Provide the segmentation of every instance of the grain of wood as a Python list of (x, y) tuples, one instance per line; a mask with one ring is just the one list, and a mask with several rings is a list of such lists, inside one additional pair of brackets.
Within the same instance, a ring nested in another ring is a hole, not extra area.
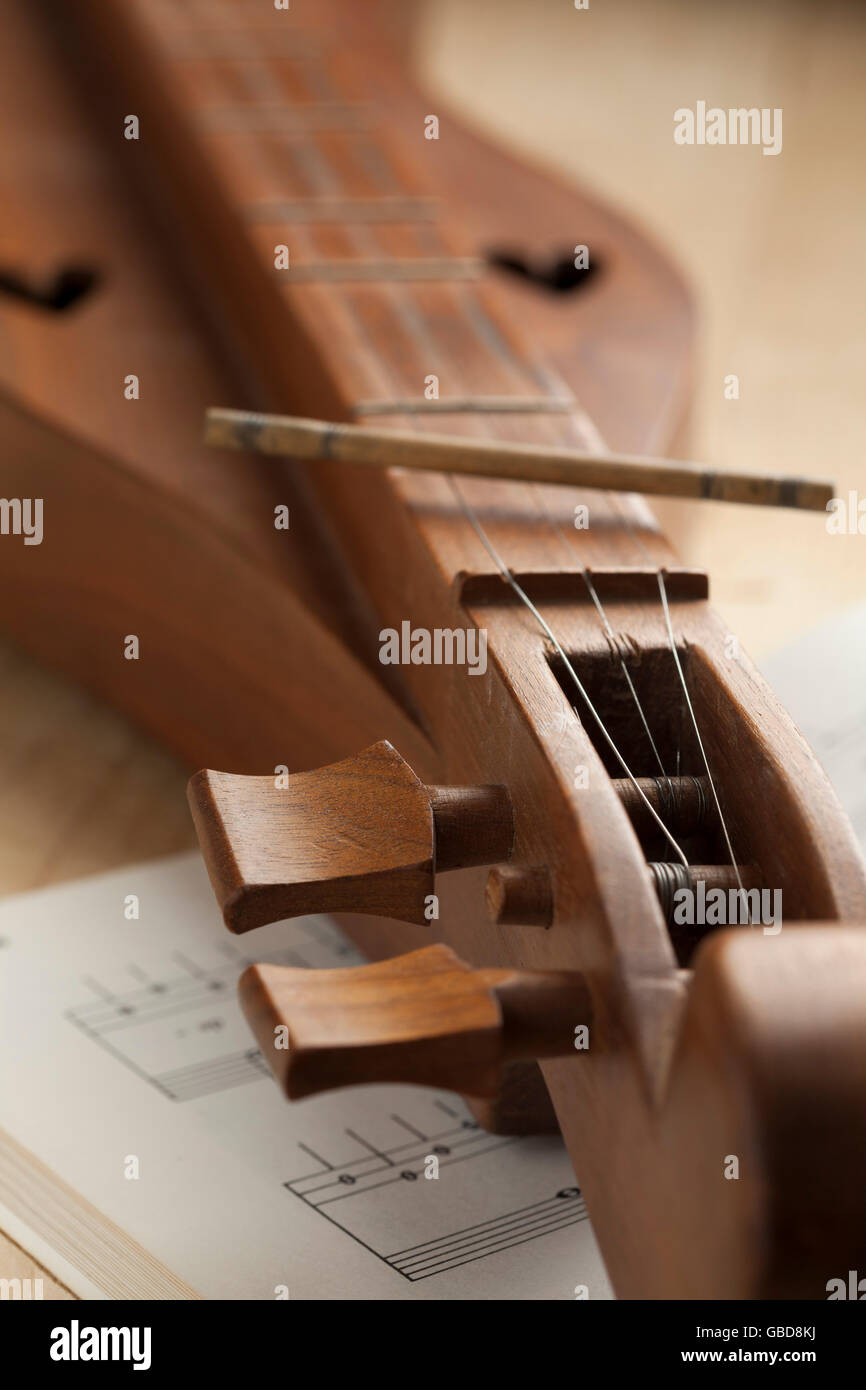
[[(729, 9), (677, 5), (613, 7), (596, 27), (576, 84), (573, 52), (551, 40), (554, 8), (534, 14), (533, 37), (546, 54), (543, 69), (530, 61), (520, 5), (448, 5), (438, 0), (420, 52), (427, 66), (471, 114), (494, 125), (517, 147), (529, 147), (573, 176), (586, 178), (655, 227), (675, 256), (684, 257), (710, 314), (693, 447), (700, 455), (766, 461), (782, 447), (787, 461), (808, 466), (826, 447), (827, 436), (855, 441), (847, 458), (832, 453), (841, 488), (858, 483), (855, 461), (864, 452), (859, 390), (863, 372), (859, 318), (846, 286), (859, 271), (863, 187), (845, 174), (858, 160), (864, 122), (858, 62), (864, 19), (854, 6), (824, 6), (827, 21), (816, 27), (811, 7), (750, 12), (742, 27), (725, 24)], [(22, 796), (0, 804), (3, 841), (11, 847), (2, 864), (2, 885), (12, 891), (188, 844), (186, 825), (174, 820), (184, 774), (170, 759), (156, 778), (147, 768), (160, 761), (151, 742), (139, 734), (118, 735), (117, 717), (89, 701), (79, 705), (71, 688), (10, 649), (3, 660), (10, 683), (2, 727), (24, 729), (25, 737), (0, 746), (0, 766), (16, 780)], [(750, 645), (768, 647), (863, 591), (863, 559), (852, 540), (814, 545), (794, 518), (700, 522), (693, 509), (665, 507), (688, 558), (711, 569), (717, 591)], [(635, 121), (617, 119), (624, 90), (652, 101), (669, 121), (670, 95), (684, 65), (702, 74), (708, 86), (740, 86), (745, 54), (756, 77), (782, 77), (777, 54), (783, 54), (785, 111), (799, 107), (801, 138), (787, 145), (775, 177), (766, 178), (771, 159), (754, 164), (694, 162), (685, 181), (666, 137), (648, 145), (635, 140)], [(93, 789), (87, 825), (57, 808), (58, 783), (44, 771), (43, 747), (53, 749), (73, 784), (83, 771)], [(734, 410), (721, 400), (719, 381), (737, 369), (750, 386)], [(833, 246), (833, 254), (803, 262), (803, 226), (816, 244)], [(113, 812), (127, 797), (132, 783), (140, 810), (118, 823)], [(483, 41), (484, 85), (477, 82), (476, 43)], [(551, 54), (565, 64), (566, 81), (550, 69)], [(607, 82), (612, 71), (633, 73), (633, 81)], [(62, 732), (52, 744), (52, 724), (62, 720)], [(591, 138), (574, 140), (584, 127)]]

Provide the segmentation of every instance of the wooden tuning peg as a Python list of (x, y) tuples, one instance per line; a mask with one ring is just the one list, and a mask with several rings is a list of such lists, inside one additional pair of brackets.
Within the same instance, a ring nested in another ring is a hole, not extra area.
[(516, 1060), (571, 1055), (575, 1052), (575, 1030), (591, 1021), (591, 999), (583, 977), (578, 973), (469, 968), (449, 947), (439, 944), (379, 963), (350, 969), (306, 970), (262, 964), (249, 967), (240, 980), (240, 1001), (262, 1052), (290, 1100), (344, 1086), (383, 1082), (420, 1084), (459, 1090), (471, 1096), (488, 1097), (498, 1093), (502, 1065)]
[(511, 854), (513, 835), (512, 810), (507, 789), (501, 786), (453, 787), (425, 786), (390, 743), (383, 741), (348, 759), (314, 771), (290, 775), (283, 787), (272, 777), (234, 775), (208, 770), (200, 771), (190, 780), (188, 796), (208, 871), (227, 926), (237, 933), (280, 919), (317, 912), (346, 911), (392, 917), (423, 925), (436, 871), (503, 861)]

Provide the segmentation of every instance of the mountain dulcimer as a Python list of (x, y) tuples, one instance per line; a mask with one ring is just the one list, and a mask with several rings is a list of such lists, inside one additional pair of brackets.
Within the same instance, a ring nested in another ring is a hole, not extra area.
[[(20, 555), (3, 561), (21, 639), (126, 708), (197, 767), (189, 795), (214, 888), (232, 931), (315, 910), (333, 912), (373, 962), (358, 970), (317, 973), (255, 966), (242, 978), (242, 1000), (264, 1053), (289, 1097), (383, 1078), (459, 1089), (489, 1126), (513, 1132), (558, 1125), (571, 1154), (614, 1287), (621, 1297), (824, 1297), (827, 1280), (866, 1264), (866, 934), (866, 874), (850, 827), (810, 750), (709, 605), (707, 575), (681, 567), (640, 496), (395, 468), (356, 469), (328, 457), (309, 464), (204, 450), (199, 441), (206, 403), (467, 440), (660, 454), (676, 446), (687, 409), (692, 319), (688, 296), (668, 262), (618, 217), (476, 140), (412, 87), (406, 6), (297, 0), (287, 10), (235, 0), (87, 0), (45, 8), (93, 114), (92, 139), (114, 163), (113, 198), (97, 179), (95, 242), (127, 237), (114, 276), (137, 286), (138, 340), (117, 314), (98, 331), (84, 306), (68, 330), (79, 385), (109, 334), (114, 375), (142, 372), (141, 397), (82, 424), (60, 385), (49, 410), (6, 380), (2, 412), (51, 507), (73, 509), (81, 524), (42, 547), (39, 595)], [(145, 291), (145, 266), (188, 333), (188, 361), (151, 350), (172, 337)], [(38, 613), (63, 594), (64, 636), (45, 636)], [(141, 661), (115, 659), (126, 633), (141, 634)], [(109, 379), (103, 358), (88, 377), (93, 400)]]

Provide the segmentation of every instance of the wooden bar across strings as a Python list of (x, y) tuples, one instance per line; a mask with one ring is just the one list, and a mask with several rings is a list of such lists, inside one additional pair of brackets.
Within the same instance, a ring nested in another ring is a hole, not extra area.
[(632, 455), (586, 453), (563, 448), (429, 434), (424, 435), (212, 407), (206, 414), (205, 442), (213, 446), (305, 460), (327, 460), (383, 468), (394, 467), (665, 496), (824, 511), (834, 495), (834, 486), (825, 480), (714, 469), (695, 463)]

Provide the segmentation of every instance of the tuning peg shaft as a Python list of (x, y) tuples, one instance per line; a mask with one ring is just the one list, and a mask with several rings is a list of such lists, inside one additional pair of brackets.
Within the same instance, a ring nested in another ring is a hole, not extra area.
[(188, 796), (208, 871), (226, 923), (232, 931), (243, 932), (272, 921), (308, 913), (343, 911), (379, 915), (425, 925), (436, 871), (498, 862), (510, 856), (513, 838), (512, 808), (506, 788), (499, 786), (453, 787), (425, 786), (390, 743), (383, 741), (348, 759), (314, 771), (290, 775), (284, 787), (276, 778), (240, 776), (204, 769), (190, 780)]
[(510, 1061), (574, 1054), (576, 1029), (591, 1022), (591, 999), (583, 977), (578, 973), (469, 968), (449, 947), (439, 944), (379, 963), (350, 969), (308, 970), (265, 965), (249, 966), (240, 980), (240, 1001), (265, 1058), (290, 1100), (342, 1086), (385, 1082), (410, 1083), (457, 1089), (471, 1096), (486, 1097), (497, 1094), (501, 1066)]

